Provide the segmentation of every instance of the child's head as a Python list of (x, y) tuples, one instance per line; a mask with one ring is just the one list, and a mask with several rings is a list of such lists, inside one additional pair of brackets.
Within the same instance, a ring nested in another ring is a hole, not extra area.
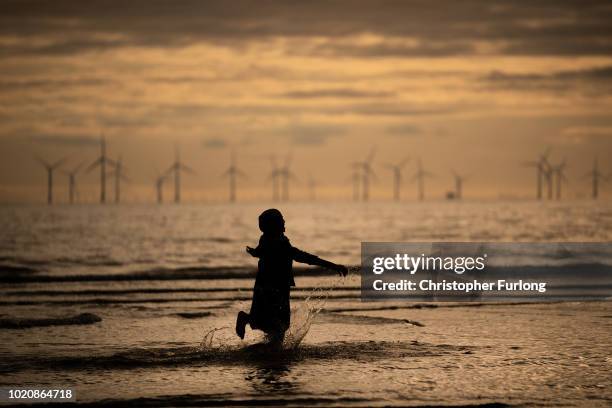
[(259, 217), (259, 228), (264, 234), (268, 234), (272, 235), (281, 234), (285, 231), (285, 222), (282, 215), (280, 211), (276, 209), (268, 209), (261, 213)]

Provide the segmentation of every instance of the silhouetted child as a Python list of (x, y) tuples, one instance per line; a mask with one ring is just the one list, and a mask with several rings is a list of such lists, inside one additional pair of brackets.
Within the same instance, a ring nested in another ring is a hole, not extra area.
[(293, 247), (285, 234), (285, 222), (279, 210), (275, 209), (268, 209), (259, 216), (259, 228), (263, 233), (256, 248), (246, 247), (246, 251), (254, 257), (259, 258), (258, 266), (251, 307), (249, 315), (243, 311), (238, 312), (236, 324), (236, 333), (242, 340), (245, 334), (245, 327), (248, 323), (251, 328), (261, 330), (270, 336), (273, 342), (282, 342), (284, 335), (290, 324), (290, 287), (295, 285), (292, 267), (292, 261), (325, 267), (339, 272), (342, 276), (346, 276), (348, 272), (346, 266), (335, 264)]

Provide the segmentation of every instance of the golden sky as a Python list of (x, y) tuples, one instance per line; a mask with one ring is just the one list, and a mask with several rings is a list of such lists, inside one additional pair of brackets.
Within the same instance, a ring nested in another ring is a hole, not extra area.
[[(294, 198), (308, 197), (308, 179), (316, 179), (319, 198), (348, 199), (351, 195), (351, 163), (364, 159), (373, 147), (377, 151), (372, 165), (379, 179), (372, 187), (373, 199), (385, 199), (391, 196), (391, 173), (383, 166), (409, 157), (402, 193), (407, 200), (416, 198), (416, 186), (411, 180), (418, 157), (434, 177), (427, 181), (427, 195), (437, 199), (453, 187), (451, 169), (470, 176), (463, 189), (466, 197), (534, 196), (535, 171), (522, 165), (550, 146), (552, 163), (568, 160), (566, 197), (588, 196), (590, 185), (583, 177), (597, 154), (601, 171), (612, 173), (612, 3), (605, 1), (315, 1), (2, 1), (0, 5), (0, 201), (45, 202), (47, 175), (34, 156), (53, 161), (68, 156), (66, 170), (96, 159), (100, 134), (106, 135), (110, 157), (123, 157), (131, 183), (124, 186), (125, 201), (153, 201), (155, 174), (171, 165), (175, 142), (180, 146), (182, 159), (198, 173), (183, 177), (185, 201), (219, 201), (227, 198), (227, 180), (222, 178), (232, 152), (248, 179), (239, 180), (239, 199), (268, 199), (272, 193), (268, 176), (272, 154), (281, 163), (289, 153), (298, 182), (291, 186)], [(96, 201), (99, 176), (96, 171), (77, 175), (82, 201)], [(56, 173), (56, 202), (66, 201), (67, 176)], [(612, 197), (612, 183), (602, 184), (602, 198)], [(172, 186), (169, 182), (164, 193), (169, 199)]]

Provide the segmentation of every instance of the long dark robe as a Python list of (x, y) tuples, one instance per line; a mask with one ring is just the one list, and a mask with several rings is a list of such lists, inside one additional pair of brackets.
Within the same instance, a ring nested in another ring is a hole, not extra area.
[(283, 234), (272, 236), (264, 234), (260, 238), (259, 245), (253, 250), (252, 255), (259, 258), (258, 266), (250, 313), (250, 324), (252, 329), (258, 329), (270, 334), (284, 333), (290, 326), (290, 288), (295, 285), (292, 267), (293, 261), (314, 265), (329, 267), (333, 264), (292, 246), (288, 238)]

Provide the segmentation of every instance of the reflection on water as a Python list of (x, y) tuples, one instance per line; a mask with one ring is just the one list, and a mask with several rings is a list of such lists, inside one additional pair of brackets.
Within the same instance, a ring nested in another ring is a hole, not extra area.
[(290, 363), (279, 357), (270, 362), (262, 363), (252, 370), (248, 372), (245, 378), (250, 384), (256, 392), (264, 394), (275, 393), (286, 395), (294, 394), (299, 392), (299, 384), (295, 378), (291, 378), (291, 374)]

